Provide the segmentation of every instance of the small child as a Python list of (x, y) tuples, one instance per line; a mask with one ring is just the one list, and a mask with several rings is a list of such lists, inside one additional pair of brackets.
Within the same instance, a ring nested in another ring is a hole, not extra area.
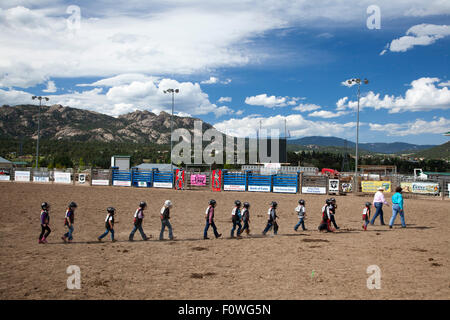
[(170, 208), (172, 207), (172, 203), (170, 200), (166, 200), (160, 212), (160, 217), (162, 226), (161, 229), (159, 240), (163, 240), (164, 236), (164, 231), (166, 227), (166, 225), (169, 231), (169, 239), (173, 241), (173, 234), (172, 227), (169, 221), (170, 217)]
[(100, 236), (98, 238), (99, 241), (103, 241), (102, 240), (110, 231), (111, 235), (111, 239), (113, 243), (114, 242), (116, 241), (114, 238), (114, 220), (115, 208), (111, 207), (108, 207), (107, 210), (107, 215), (105, 221), (105, 225), (106, 231)]
[(216, 205), (216, 201), (213, 199), (211, 199), (205, 213), (206, 223), (204, 230), (204, 240), (209, 239), (207, 236), (207, 232), (209, 228), (209, 226), (212, 226), (214, 233), (215, 237), (218, 238), (223, 234), (219, 234), (217, 230), (216, 226), (214, 222), (214, 210)]
[(262, 233), (264, 236), (273, 226), (274, 233), (276, 236), (278, 229), (277, 219), (276, 210), (277, 206), (277, 202), (273, 201), (272, 201), (268, 210), (268, 221), (266, 226)]
[(326, 199), (326, 203), (325, 204), (322, 208), (322, 220), (318, 228), (319, 231), (323, 231), (325, 230), (328, 232), (333, 232), (332, 228), (331, 227), (331, 216), (330, 209), (331, 201), (330, 199)]
[(129, 241), (133, 241), (134, 235), (137, 229), (140, 232), (141, 236), (144, 241), (148, 240), (148, 238), (144, 232), (142, 227), (142, 223), (144, 218), (144, 210), (145, 210), (147, 206), (146, 202), (142, 201), (141, 201), (139, 205), (139, 206), (135, 212), (134, 217), (134, 226), (129, 236)]
[(370, 217), (371, 203), (370, 202), (366, 202), (365, 204), (365, 208), (363, 210), (362, 219), (364, 222), (362, 227), (366, 232), (367, 228), (368, 223), (369, 225)]
[(41, 225), (41, 231), (38, 244), (47, 243), (47, 239), (49, 235), (51, 232), (51, 230), (49, 226), (49, 222), (50, 218), (49, 213), (50, 206), (47, 202), (43, 202), (41, 205), (40, 221)]
[(304, 220), (306, 216), (305, 202), (302, 198), (298, 201), (299, 205), (295, 208), (295, 210), (298, 214), (299, 222), (295, 225), (294, 230), (297, 231), (300, 225), (302, 226), (302, 230), (304, 231), (308, 229), (305, 228), (304, 221)]
[(238, 227), (237, 234), (237, 238), (240, 238), (241, 231), (242, 227), (241, 222), (242, 218), (241, 213), (240, 207), (241, 209), (241, 202), (238, 200), (235, 201), (235, 206), (232, 210), (232, 220), (233, 226), (231, 230), (231, 234), (230, 237), (233, 238), (234, 238), (234, 232), (236, 228), (237, 225)]
[(334, 198), (330, 198), (330, 219), (334, 226), (336, 230), (337, 230), (341, 229), (337, 226), (335, 219), (336, 207), (337, 209), (336, 199)]
[(249, 209), (250, 205), (249, 202), (244, 202), (243, 207), (244, 207), (242, 211), (242, 219), (244, 223), (244, 225), (241, 231), (241, 235), (245, 230), (248, 236), (250, 233), (249, 224), (250, 220), (250, 216)]
[(77, 204), (74, 202), (70, 202), (66, 211), (65, 216), (65, 220), (64, 225), (68, 228), (68, 232), (66, 233), (62, 236), (62, 240), (66, 243), (67, 242), (71, 243), (73, 239), (72, 235), (74, 230), (74, 219), (75, 209), (77, 208)]

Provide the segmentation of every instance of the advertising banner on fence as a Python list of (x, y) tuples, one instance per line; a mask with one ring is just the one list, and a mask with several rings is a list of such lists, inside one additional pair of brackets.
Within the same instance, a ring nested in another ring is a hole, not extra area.
[(257, 192), (270, 192), (270, 188), (272, 187), (268, 186), (262, 186), (248, 185), (248, 191)]
[(30, 172), (28, 171), (15, 171), (15, 181), (28, 182), (30, 181)]
[(10, 174), (9, 170), (0, 170), (0, 181), (10, 181)]
[(343, 183), (341, 184), (342, 192), (346, 193), (351, 192), (352, 192), (352, 183), (346, 182), (348, 183)]
[(206, 186), (206, 175), (202, 174), (192, 174), (190, 177), (190, 184), (193, 186)]
[(408, 192), (424, 194), (439, 194), (440, 189), (439, 188), (439, 183), (425, 182), (402, 182), (401, 185), (403, 192)]
[(309, 194), (326, 194), (326, 187), (302, 187), (302, 193)]
[(154, 187), (161, 188), (173, 188), (173, 184), (170, 182), (154, 182), (153, 185)]
[(50, 182), (49, 177), (47, 176), (33, 176), (33, 182), (37, 182), (46, 183)]
[(95, 179), (97, 180), (92, 180), (92, 185), (95, 186), (109, 186), (109, 180), (103, 179)]
[(55, 183), (59, 183), (70, 184), (71, 182), (71, 173), (65, 172), (54, 172), (54, 181)]
[(120, 186), (129, 187), (131, 186), (131, 182), (130, 180), (126, 181), (114, 180), (113, 182), (113, 186)]
[(273, 192), (282, 193), (297, 193), (297, 189), (296, 187), (280, 186), (273, 186)]
[(180, 189), (184, 189), (185, 183), (185, 172), (184, 170), (176, 169), (175, 182), (175, 188), (179, 190)]
[(138, 181), (137, 184), (138, 187), (147, 187), (147, 182), (145, 181)]
[(391, 192), (391, 182), (389, 181), (361, 181), (361, 188), (362, 192), (367, 193), (373, 193), (377, 192), (377, 189), (381, 187), (385, 189), (383, 190), (386, 192)]
[(222, 171), (220, 170), (213, 170), (212, 173), (212, 190), (215, 191), (221, 191), (222, 179)]
[(339, 179), (329, 179), (329, 189), (328, 187), (329, 193), (339, 193)]

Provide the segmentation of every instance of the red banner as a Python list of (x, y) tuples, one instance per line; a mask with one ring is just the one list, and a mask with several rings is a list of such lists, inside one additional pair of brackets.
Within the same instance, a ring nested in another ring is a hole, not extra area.
[(215, 191), (221, 191), (222, 187), (222, 171), (220, 170), (213, 170), (212, 173), (212, 190)]
[(176, 169), (175, 182), (175, 189), (180, 190), (180, 189), (184, 189), (185, 183), (185, 172), (184, 170)]

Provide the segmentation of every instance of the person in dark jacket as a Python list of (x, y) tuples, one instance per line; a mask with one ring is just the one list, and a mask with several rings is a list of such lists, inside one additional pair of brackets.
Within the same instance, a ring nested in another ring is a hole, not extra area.
[(216, 205), (216, 201), (213, 199), (211, 199), (205, 213), (206, 223), (204, 230), (204, 239), (209, 239), (207, 235), (208, 230), (210, 225), (213, 228), (214, 234), (216, 238), (220, 238), (222, 234), (218, 233), (216, 226), (214, 222), (214, 210)]
[(74, 202), (70, 202), (66, 211), (65, 216), (64, 225), (68, 228), (68, 232), (63, 235), (62, 237), (62, 241), (71, 243), (73, 239), (72, 235), (74, 230), (74, 221), (75, 209), (77, 208), (77, 204)]
[(147, 206), (146, 202), (142, 201), (141, 201), (139, 205), (139, 206), (135, 212), (134, 217), (134, 226), (129, 236), (129, 241), (133, 241), (134, 235), (137, 230), (139, 230), (141, 236), (144, 241), (148, 240), (148, 238), (144, 232), (143, 227), (142, 229), (142, 224), (144, 217), (144, 210), (145, 210)]
[(111, 233), (111, 241), (113, 242), (117, 241), (114, 238), (114, 222), (115, 208), (111, 207), (108, 207), (107, 210), (107, 215), (105, 221), (105, 229), (106, 229), (104, 233), (98, 237), (99, 242), (100, 241), (109, 233)]
[(278, 202), (272, 201), (268, 210), (268, 221), (266, 226), (262, 233), (264, 235), (271, 229), (273, 228), (274, 234), (276, 235), (278, 231), (277, 217), (276, 213), (277, 203)]
[(334, 232), (333, 231), (331, 227), (331, 218), (330, 207), (331, 203), (330, 199), (326, 199), (326, 203), (325, 204), (322, 208), (322, 220), (318, 228), (319, 232), (320, 231)]
[(236, 199), (234, 208), (232, 210), (232, 218), (233, 228), (232, 226), (230, 237), (233, 238), (234, 238), (234, 232), (236, 228), (238, 225), (237, 236), (239, 239), (240, 237), (242, 227), (241, 222), (242, 218), (241, 213), (241, 203), (238, 199), (237, 201)]
[(47, 239), (49, 235), (51, 232), (49, 225), (50, 218), (49, 213), (50, 206), (47, 202), (43, 202), (41, 205), (40, 221), (41, 227), (41, 232), (39, 238), (39, 244), (43, 243), (47, 243)]
[(169, 220), (170, 218), (170, 209), (171, 209), (173, 205), (171, 201), (170, 200), (166, 200), (160, 212), (160, 216), (162, 227), (161, 225), (161, 230), (159, 240), (163, 240), (164, 236), (164, 231), (166, 227), (168, 228), (169, 232), (169, 239), (173, 241), (173, 232), (172, 227)]
[(249, 202), (244, 202), (243, 206), (242, 215), (242, 220), (244, 223), (243, 227), (241, 231), (241, 234), (245, 231), (249, 236), (250, 232), (249, 224), (250, 220), (250, 214), (249, 210), (250, 206)]

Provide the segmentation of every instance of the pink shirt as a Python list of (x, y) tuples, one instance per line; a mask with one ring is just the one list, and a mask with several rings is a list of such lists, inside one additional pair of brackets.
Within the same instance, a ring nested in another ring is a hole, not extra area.
[(378, 203), (376, 202), (381, 203), (388, 204), (386, 200), (385, 199), (384, 195), (382, 191), (377, 191), (374, 196), (373, 204), (374, 203)]

